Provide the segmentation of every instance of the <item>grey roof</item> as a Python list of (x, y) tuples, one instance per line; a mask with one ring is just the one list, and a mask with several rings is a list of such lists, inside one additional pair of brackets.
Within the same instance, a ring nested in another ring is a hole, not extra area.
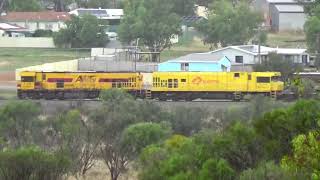
[(194, 53), (192, 54), (188, 54), (188, 55), (177, 58), (176, 60), (181, 61), (212, 61), (210, 62), (215, 61), (217, 62), (222, 59), (218, 59), (215, 57), (211, 55), (213, 54), (209, 53)]
[(296, 0), (267, 0), (268, 3), (273, 4), (280, 4), (289, 3), (287, 4), (291, 3), (289, 4), (293, 3), (291, 4), (296, 4), (299, 2)]
[(79, 9), (78, 11), (79, 15), (89, 14), (97, 16), (107, 16), (107, 14), (106, 10), (94, 9)]
[(299, 5), (275, 5), (276, 9), (280, 12), (284, 12), (297, 13), (303, 13), (304, 11), (304, 10), (303, 6)]

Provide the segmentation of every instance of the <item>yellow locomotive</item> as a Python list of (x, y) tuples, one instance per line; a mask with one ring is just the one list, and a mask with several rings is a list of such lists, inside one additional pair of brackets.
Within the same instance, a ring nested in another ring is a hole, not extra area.
[(122, 73), (88, 72), (21, 72), (20, 75), (22, 80), (17, 84), (18, 88), (18, 97), (22, 99), (26, 98), (37, 99), (43, 98), (48, 99), (68, 99), (72, 98), (89, 99), (97, 98), (101, 90), (104, 90), (112, 88), (119, 88), (124, 89), (135, 96), (142, 88), (142, 75), (139, 73)]
[(161, 100), (165, 100), (169, 99), (176, 100), (182, 99), (189, 100), (193, 100), (198, 98), (207, 99), (231, 99), (238, 100), (242, 99), (245, 94), (263, 94), (276, 97), (284, 88), (284, 83), (280, 81), (281, 74), (278, 72), (210, 72), (155, 72), (153, 75), (152, 97)]
[(101, 90), (115, 88), (119, 88), (123, 89), (137, 97), (148, 98), (163, 100), (193, 100), (198, 98), (207, 99), (229, 99), (238, 100), (242, 99), (245, 94), (263, 94), (275, 97), (284, 90), (284, 86), (280, 79), (281, 74), (277, 72), (185, 72), (153, 72), (151, 78), (146, 78), (147, 74), (137, 73), (134, 72), (130, 73), (86, 72), (20, 72), (21, 80), (18, 84), (18, 97), (23, 99), (26, 98), (37, 99), (41, 98), (50, 99), (90, 99), (97, 98)]

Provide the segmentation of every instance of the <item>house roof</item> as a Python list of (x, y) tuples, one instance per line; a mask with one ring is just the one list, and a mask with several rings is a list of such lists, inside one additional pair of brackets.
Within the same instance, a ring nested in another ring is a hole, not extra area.
[(296, 4), (299, 2), (296, 0), (267, 0), (268, 3), (273, 4), (280, 4), (287, 3), (290, 4), (288, 3)]
[(222, 59), (218, 59), (212, 56), (211, 53), (192, 53), (194, 54), (189, 54), (185, 56), (180, 57), (174, 60), (175, 62), (179, 61), (180, 62), (184, 61), (183, 62), (189, 61), (187, 62), (194, 61), (203, 61), (207, 62), (209, 61), (213, 62), (217, 62), (221, 60)]
[(28, 29), (15, 25), (14, 25), (7, 23), (0, 23), (0, 29), (3, 30), (7, 31), (14, 30), (26, 30)]
[[(266, 55), (272, 52), (274, 52), (280, 54), (301, 54), (306, 53), (307, 49), (289, 48), (273, 48), (264, 46), (260, 46), (260, 54), (262, 55)], [(238, 46), (230, 46), (212, 51), (209, 53), (213, 53), (228, 49), (232, 49), (243, 52), (244, 53), (252, 55), (258, 55), (258, 45), (242, 45)]]
[(90, 14), (95, 16), (100, 19), (121, 19), (124, 13), (123, 14), (123, 9), (92, 9), (78, 8), (80, 9), (76, 9), (68, 13), (73, 14), (79, 16), (85, 15), (86, 14)]
[(203, 19), (204, 19), (204, 17), (198, 16), (184, 16), (180, 19), (182, 19), (182, 23), (185, 24), (186, 24), (190, 25)]
[(303, 6), (295, 4), (292, 4), (288, 5), (275, 5), (276, 9), (280, 12), (296, 13), (303, 13), (304, 11), (304, 10)]
[(5, 15), (0, 17), (0, 19), (10, 22), (23, 21), (65, 21), (70, 20), (70, 16), (68, 13), (64, 12), (45, 11), (41, 12), (10, 12)]

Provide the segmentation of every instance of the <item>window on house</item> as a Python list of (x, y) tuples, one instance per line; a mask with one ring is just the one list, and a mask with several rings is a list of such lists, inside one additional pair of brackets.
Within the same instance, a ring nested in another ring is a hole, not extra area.
[(189, 63), (181, 63), (181, 71), (189, 71)]
[(243, 63), (243, 56), (235, 56), (235, 62), (238, 63)]
[(52, 30), (53, 26), (52, 24), (46, 24), (45, 27), (46, 30)]
[(240, 77), (240, 73), (234, 73), (234, 77), (236, 78)]
[(257, 83), (270, 83), (270, 77), (257, 77)]
[(302, 62), (303, 64), (307, 64), (308, 62), (308, 56), (306, 55), (302, 55)]

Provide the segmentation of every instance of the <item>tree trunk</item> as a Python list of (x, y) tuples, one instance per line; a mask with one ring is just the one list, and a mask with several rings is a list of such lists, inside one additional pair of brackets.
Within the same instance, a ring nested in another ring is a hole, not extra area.
[(111, 179), (112, 180), (117, 180), (119, 175), (119, 173), (118, 173), (113, 170), (110, 171)]

